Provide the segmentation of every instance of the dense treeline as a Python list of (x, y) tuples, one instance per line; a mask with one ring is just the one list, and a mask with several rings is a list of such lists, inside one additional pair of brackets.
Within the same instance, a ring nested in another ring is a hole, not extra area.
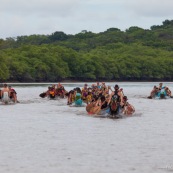
[(0, 81), (40, 82), (70, 80), (102, 80), (106, 81), (115, 80), (173, 80), (173, 20), (165, 20), (161, 26), (151, 26), (150, 30), (146, 30), (138, 27), (131, 27), (125, 31), (122, 31), (116, 28), (111, 28), (106, 31), (97, 34), (83, 30), (82, 32), (75, 35), (68, 35), (62, 32), (56, 32), (50, 35), (41, 35), (19, 36), (15, 38), (0, 39)]

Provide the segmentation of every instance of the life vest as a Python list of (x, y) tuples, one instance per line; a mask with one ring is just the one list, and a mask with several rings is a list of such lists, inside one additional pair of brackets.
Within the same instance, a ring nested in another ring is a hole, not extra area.
[(50, 91), (49, 93), (51, 96), (55, 96), (55, 92), (54, 91)]
[(87, 101), (90, 102), (92, 101), (92, 95), (88, 95), (87, 97)]
[(75, 100), (75, 95), (73, 93), (71, 96), (71, 101), (74, 102)]
[(115, 101), (120, 102), (120, 96), (118, 94), (118, 90), (116, 90), (115, 89), (114, 94), (111, 99), (113, 100), (117, 100)]
[(161, 98), (164, 98), (167, 94), (164, 88), (162, 86), (162, 89), (155, 95)]
[(76, 93), (75, 100), (75, 105), (79, 105), (77, 106), (82, 105), (81, 93), (80, 95), (80, 93)]
[(162, 88), (160, 92), (162, 94), (165, 96), (166, 96), (166, 92), (164, 88)]
[(75, 100), (81, 99), (81, 94), (80, 93), (76, 93)]
[(84, 99), (85, 100), (88, 94), (87, 89), (83, 88), (82, 91), (82, 99)]
[(115, 89), (114, 94), (111, 99), (110, 106), (110, 107), (112, 111), (116, 111), (118, 109), (120, 101), (120, 96), (118, 95), (118, 91), (116, 90)]

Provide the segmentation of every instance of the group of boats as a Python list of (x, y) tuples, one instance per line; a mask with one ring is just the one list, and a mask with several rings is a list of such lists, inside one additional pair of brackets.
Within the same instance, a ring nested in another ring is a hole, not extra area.
[(58, 85), (53, 85), (48, 87), (47, 91), (44, 92), (40, 94), (40, 97), (44, 98), (46, 97), (50, 99), (64, 98), (67, 99), (67, 105), (72, 106), (78, 107), (82, 107), (85, 106), (88, 114), (94, 116), (114, 118), (119, 118), (123, 116), (132, 116), (135, 111), (135, 109), (133, 105), (128, 102), (128, 98), (124, 95), (123, 90), (121, 87), (120, 89), (118, 85), (115, 85), (113, 91), (110, 86), (106, 86), (105, 82), (100, 83), (98, 82), (95, 84), (90, 85), (92, 86), (88, 86), (88, 84), (84, 84), (83, 88), (77, 87), (69, 91), (65, 90), (64, 86), (59, 83)]
[[(128, 98), (127, 97), (123, 92), (123, 88), (119, 88), (119, 86), (115, 85), (113, 91), (110, 86), (106, 86), (105, 82), (100, 83), (98, 82), (89, 86), (86, 84), (84, 84), (83, 88), (77, 87), (72, 90), (68, 91), (65, 90), (64, 86), (60, 84), (56, 85), (49, 86), (47, 91), (40, 94), (40, 97), (44, 98), (47, 97), (51, 99), (63, 98), (67, 99), (67, 105), (79, 107), (84, 106), (86, 107), (86, 110), (89, 115), (114, 118), (119, 118), (125, 116), (131, 116), (135, 113), (135, 109), (133, 105), (128, 102)], [(160, 83), (158, 87), (154, 86), (150, 94), (151, 95), (146, 98), (153, 99), (164, 99), (173, 98), (170, 90), (167, 86), (163, 86), (163, 83)]]
[[(115, 85), (113, 89), (109, 86), (107, 86), (104, 82), (100, 83), (98, 82), (89, 86), (87, 85), (89, 84), (84, 84), (83, 88), (77, 87), (69, 91), (68, 92), (60, 82), (56, 85), (49, 86), (46, 91), (38, 95), (42, 98), (57, 99), (65, 99), (67, 100), (67, 104), (71, 107), (73, 106), (78, 107), (85, 107), (88, 114), (89, 115), (103, 117), (116, 118), (120, 118), (124, 116), (131, 116), (135, 113), (135, 109), (133, 105), (129, 103), (127, 96), (123, 93), (123, 88), (121, 88), (117, 85)], [(15, 90), (10, 86), (6, 84), (4, 84), (2, 89), (0, 89), (0, 100), (3, 104), (18, 103), (20, 102), (17, 99), (17, 94)], [(150, 99), (164, 99), (173, 98), (170, 90), (167, 86), (163, 86), (163, 83), (160, 83), (159, 86), (154, 86), (149, 96), (147, 97)]]

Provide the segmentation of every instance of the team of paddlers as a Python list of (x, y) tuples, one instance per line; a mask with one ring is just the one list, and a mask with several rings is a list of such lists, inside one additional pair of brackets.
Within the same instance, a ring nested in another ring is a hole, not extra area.
[(6, 84), (4, 84), (2, 89), (0, 89), (0, 100), (4, 103), (8, 104), (10, 102), (16, 103), (20, 101), (17, 100), (17, 94), (15, 90), (10, 86), (9, 86)]
[[(67, 99), (67, 105), (72, 106), (85, 106), (88, 113), (88, 114), (93, 115), (106, 115), (110, 117), (118, 118), (124, 115), (128, 116), (132, 115), (135, 111), (135, 109), (132, 104), (131, 104), (126, 100), (128, 100), (127, 96), (123, 94), (123, 88), (120, 88), (117, 84), (115, 85), (113, 91), (111, 87), (106, 85), (105, 82), (100, 83), (98, 82), (94, 84), (91, 84), (91, 86), (88, 86), (88, 84), (84, 84), (83, 88), (77, 87), (72, 90), (68, 91), (67, 91), (61, 83), (59, 83), (56, 85), (49, 86), (47, 90), (39, 95), (39, 96), (43, 98), (47, 97), (51, 99), (62, 98)], [(0, 99), (3, 103), (8, 104), (9, 102), (18, 103), (16, 90), (6, 84), (4, 84), (2, 88), (0, 90)], [(167, 86), (163, 86), (163, 83), (160, 83), (159, 86), (154, 86), (150, 94), (149, 99), (156, 98), (162, 99), (165, 98), (172, 98), (172, 94), (170, 90)]]
[(148, 96), (149, 99), (156, 98), (162, 99), (167, 98), (172, 98), (172, 93), (168, 86), (163, 86), (163, 83), (159, 83), (159, 86), (157, 86), (155, 85), (152, 90), (150, 94), (150, 96)]
[(111, 117), (118, 118), (123, 114), (124, 115), (132, 115), (135, 111), (134, 107), (128, 102), (127, 103), (128, 98), (124, 95), (123, 90), (121, 87), (120, 89), (118, 85), (114, 85), (114, 90), (112, 90), (110, 86), (108, 86), (103, 82), (101, 83), (97, 82), (96, 84), (92, 84), (89, 88), (88, 84), (84, 84), (83, 88), (77, 87), (72, 90), (68, 91), (66, 91), (63, 85), (59, 83), (58, 85), (53, 85), (49, 87), (47, 91), (40, 94), (40, 97), (48, 97), (52, 99), (57, 98), (67, 98), (67, 105), (74, 106), (86, 106), (86, 110), (89, 114), (100, 115), (106, 115)]

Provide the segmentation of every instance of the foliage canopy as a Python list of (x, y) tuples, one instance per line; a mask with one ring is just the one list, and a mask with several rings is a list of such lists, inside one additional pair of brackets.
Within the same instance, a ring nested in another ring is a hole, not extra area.
[(70, 80), (79, 80), (83, 81), (92, 80), (102, 80), (106, 81), (115, 80), (137, 80), (141, 81), (146, 80), (173, 80), (173, 20), (165, 20), (161, 26), (151, 26), (151, 28), (147, 30), (134, 26), (131, 27), (124, 32), (117, 28), (110, 28), (103, 32), (97, 34), (85, 30), (75, 35), (68, 35), (58, 30), (50, 35), (41, 35), (19, 36), (15, 38), (0, 39), (0, 81), (40, 82)]

